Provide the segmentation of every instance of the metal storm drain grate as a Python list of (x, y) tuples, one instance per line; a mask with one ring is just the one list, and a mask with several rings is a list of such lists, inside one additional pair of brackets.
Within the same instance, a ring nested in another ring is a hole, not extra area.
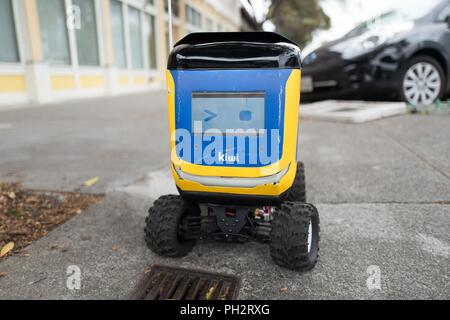
[(235, 276), (174, 267), (156, 265), (151, 267), (150, 271), (145, 275), (143, 279), (138, 285), (130, 298), (134, 300), (234, 300), (238, 298), (240, 283), (240, 279)]

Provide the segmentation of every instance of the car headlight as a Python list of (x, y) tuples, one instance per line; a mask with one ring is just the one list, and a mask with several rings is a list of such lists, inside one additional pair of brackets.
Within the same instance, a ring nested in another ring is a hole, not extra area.
[(312, 52), (306, 56), (303, 60), (303, 65), (307, 65), (311, 64), (315, 62), (317, 58), (317, 54), (314, 52)]
[(353, 43), (347, 47), (343, 54), (343, 59), (350, 59), (365, 54), (378, 47), (384, 44), (389, 40), (401, 33), (408, 31), (412, 29), (414, 25), (411, 21), (399, 24), (391, 25), (369, 31), (357, 37)]
[(387, 40), (385, 36), (383, 35), (371, 35), (359, 43), (360, 49), (361, 51), (373, 49), (373, 48), (377, 47), (382, 44)]

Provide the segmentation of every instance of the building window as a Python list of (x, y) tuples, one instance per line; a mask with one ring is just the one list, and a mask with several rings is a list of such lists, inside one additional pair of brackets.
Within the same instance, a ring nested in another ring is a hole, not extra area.
[[(171, 0), (172, 4), (172, 13), (174, 16), (179, 17), (179, 0)], [(168, 10), (168, 4), (167, 0), (164, 0), (165, 11), (167, 14)]]
[(68, 65), (71, 63), (67, 29), (66, 26), (66, 18), (64, 1), (58, 0), (37, 0), (42, 46), (45, 59), (49, 64), (57, 64)]
[(143, 56), (141, 24), (141, 15), (139, 10), (133, 8), (129, 8), (129, 28), (131, 53), (132, 63), (132, 67), (135, 69), (143, 69)]
[(201, 13), (190, 6), (188, 5), (186, 5), (186, 19), (187, 21), (190, 25), (200, 29), (202, 26), (202, 18)]
[(96, 21), (95, 7), (94, 0), (72, 0), (72, 4), (79, 7), (81, 14), (80, 18), (81, 20), (80, 29), (76, 29), (76, 36), (79, 65), (86, 66), (99, 66), (99, 56)]
[(122, 7), (122, 3), (116, 0), (112, 0), (110, 4), (111, 18), (111, 24), (113, 44), (114, 60), (115, 65), (119, 68), (126, 68), (127, 65), (126, 60), (125, 37), (124, 34), (124, 23)]
[(146, 26), (145, 31), (146, 29), (145, 39), (148, 50), (149, 68), (151, 69), (155, 69), (157, 68), (156, 47), (156, 37), (155, 24), (155, 20), (154, 16), (150, 15), (146, 15), (146, 20), (145, 22)]
[(213, 23), (212, 19), (208, 18), (206, 20), (206, 31), (208, 32), (212, 32), (213, 30)]
[(0, 56), (0, 62), (19, 62), (19, 55), (16, 37), (13, 8), (12, 5), (12, 0), (0, 0), (0, 41), (1, 45)]

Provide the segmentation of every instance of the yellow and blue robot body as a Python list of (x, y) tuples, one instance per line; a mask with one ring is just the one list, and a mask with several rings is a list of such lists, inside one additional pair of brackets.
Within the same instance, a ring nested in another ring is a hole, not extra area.
[(177, 43), (169, 55), (167, 73), (168, 112), (170, 123), (171, 147), (171, 170), (180, 195), (165, 195), (155, 200), (146, 219), (145, 238), (148, 247), (161, 256), (170, 257), (181, 257), (189, 253), (198, 239), (208, 239), (243, 242), (251, 239), (269, 243), (271, 257), (277, 265), (294, 270), (310, 270), (317, 264), (319, 247), (319, 215), (317, 209), (311, 204), (306, 203), (305, 180), (303, 164), (297, 161), (298, 114), (300, 98), (301, 61), (299, 48), (289, 40), (275, 33), (262, 32), (258, 33), (196, 33), (188, 35)]
[(273, 205), (281, 203), (293, 184), (297, 170), (297, 149), (298, 115), (300, 95), (301, 61), (299, 48), (289, 40), (275, 33), (196, 33), (188, 35), (176, 44), (169, 57), (167, 75), (168, 108), (171, 138), (171, 168), (178, 190), (183, 197), (198, 202), (224, 204), (229, 203), (249, 205)]

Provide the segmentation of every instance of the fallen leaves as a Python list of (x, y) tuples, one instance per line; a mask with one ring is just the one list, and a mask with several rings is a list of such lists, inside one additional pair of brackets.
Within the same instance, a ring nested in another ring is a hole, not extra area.
[(15, 245), (14, 242), (10, 242), (5, 245), (4, 245), (0, 251), (0, 258), (4, 256), (10, 252), (12, 250), (13, 250)]
[[(58, 192), (53, 192), (31, 191), (22, 189), (19, 184), (5, 183), (0, 183), (0, 249), (10, 242), (14, 242), (14, 249), (0, 258), (5, 259), (12, 254), (19, 256), (26, 256), (20, 254), (21, 250), (27, 246), (35, 240), (45, 236), (56, 227), (74, 216), (83, 212), (90, 206), (96, 203), (101, 197), (97, 195), (89, 194)], [(52, 250), (62, 249), (56, 247)]]
[(215, 280), (213, 284), (210, 288), (209, 288), (205, 296), (205, 299), (208, 300), (212, 300), (212, 298), (213, 298), (216, 291), (218, 287), (218, 284)]
[(144, 274), (146, 275), (151, 272), (152, 268), (151, 270), (151, 267), (148, 267), (144, 269)]

